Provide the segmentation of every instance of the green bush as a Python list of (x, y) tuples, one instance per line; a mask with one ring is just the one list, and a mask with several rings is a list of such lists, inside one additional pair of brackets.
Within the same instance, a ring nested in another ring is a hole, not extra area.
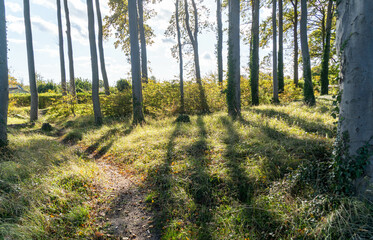
[(121, 79), (117, 81), (116, 86), (117, 90), (120, 92), (126, 91), (131, 89), (131, 85), (128, 80), (124, 79)]

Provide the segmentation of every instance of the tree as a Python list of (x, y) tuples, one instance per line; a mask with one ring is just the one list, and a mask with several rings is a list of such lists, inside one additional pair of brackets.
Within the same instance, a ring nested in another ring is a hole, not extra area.
[[(365, 152), (358, 152), (358, 150), (368, 143), (371, 150), (373, 131), (372, 125), (373, 119), (373, 110), (372, 106), (373, 98), (373, 34), (371, 22), (373, 21), (373, 1), (354, 1), (340, 0), (337, 6), (338, 17), (337, 30), (337, 46), (341, 60), (341, 68), (342, 100), (340, 106), (340, 117), (338, 133), (338, 137), (339, 141), (343, 141), (343, 137), (347, 135), (349, 138), (345, 144), (348, 148), (348, 151), (343, 151), (340, 157), (347, 163), (353, 160), (352, 164), (356, 166), (351, 173), (343, 173), (355, 179), (354, 186), (358, 194), (365, 195), (368, 199), (373, 200), (373, 160), (370, 155), (366, 162), (361, 163)], [(344, 142), (336, 142), (338, 145)], [(352, 169), (343, 169), (347, 171)]]
[(229, 21), (228, 54), (228, 77), (227, 96), (228, 114), (234, 118), (239, 117), (241, 113), (240, 90), (240, 26), (239, 28), (240, 20), (240, 0), (229, 0)]
[(223, 82), (223, 56), (222, 52), (223, 48), (223, 34), (222, 23), (221, 4), (221, 0), (216, 0), (217, 4), (217, 51), (218, 71), (218, 81), (221, 86)]
[(184, 96), (183, 81), (183, 59), (182, 50), (181, 37), (181, 33), (179, 21), (179, 1), (181, 0), (176, 0), (175, 9), (175, 15), (177, 34), (178, 45), (179, 61), (180, 81), (180, 114), (184, 114), (185, 112)]
[(8, 51), (7, 47), (6, 26), (6, 20), (5, 7), (4, 0), (0, 0), (0, 147), (6, 146), (8, 142), (7, 137), (7, 124), (8, 102), (9, 95), (8, 76), (7, 51)]
[(283, 0), (278, 0), (279, 2), (279, 42), (278, 61), (278, 86), (279, 92), (283, 92), (284, 90), (284, 63), (283, 56), (284, 52), (283, 47), (283, 32), (284, 34), (283, 25)]
[(329, 0), (328, 3), (327, 17), (326, 28), (325, 44), (324, 46), (322, 62), (321, 66), (321, 68), (322, 66), (320, 79), (321, 83), (321, 95), (327, 95), (328, 93), (329, 81), (329, 64), (331, 45), (330, 46), (331, 37), (331, 33), (333, 14), (333, 0)]
[(191, 42), (193, 49), (194, 60), (196, 79), (197, 85), (198, 83), (200, 98), (200, 104), (201, 104), (200, 108), (202, 113), (207, 113), (210, 111), (209, 110), (204, 90), (202, 84), (200, 69), (199, 59), (198, 46), (198, 33), (199, 29), (198, 16), (198, 12), (195, 0), (191, 0), (192, 2), (193, 11), (194, 23), (194, 30), (193, 34), (190, 25), (190, 21), (188, 5), (188, 0), (184, 0), (185, 16), (185, 23), (190, 42)]
[(140, 37), (141, 51), (141, 71), (142, 81), (147, 84), (148, 80), (147, 60), (146, 40), (145, 37), (144, 21), (143, 4), (143, 0), (137, 0), (138, 6), (138, 10), (139, 14), (138, 18), (139, 24), (138, 22), (139, 28)]
[(252, 100), (252, 104), (255, 105), (259, 105), (259, 15), (260, 9), (259, 0), (253, 0), (252, 3), (252, 16), (253, 20), (252, 25), (252, 34), (251, 38), (252, 38), (251, 50), (250, 73), (251, 90)]
[(30, 121), (36, 121), (38, 118), (38, 96), (35, 71), (34, 56), (32, 37), (31, 23), (30, 16), (30, 9), (29, 0), (25, 0), (23, 1), (24, 5), (24, 19), (25, 25), (26, 41), (27, 49), (28, 65), (28, 69), (30, 86), (31, 100)]
[(58, 25), (59, 43), (59, 47), (60, 61), (61, 81), (62, 95), (64, 95), (64, 97), (67, 93), (66, 78), (65, 67), (64, 52), (62, 27), (61, 10), (61, 5), (60, 0), (57, 0), (57, 15)]
[(100, 105), (99, 94), (99, 84), (98, 65), (97, 54), (95, 37), (94, 20), (93, 4), (92, 0), (87, 0), (88, 25), (89, 34), (90, 50), (91, 57), (92, 77), (92, 97), (94, 113), (95, 118), (95, 122), (98, 126), (102, 124), (102, 118)]
[(293, 81), (296, 86), (298, 86), (299, 79), (298, 72), (298, 53), (299, 49), (298, 44), (298, 0), (290, 0), (293, 6), (294, 15), (293, 20), (293, 28), (294, 54), (294, 60), (293, 75), (294, 73)]
[(301, 0), (301, 19), (300, 24), (301, 46), (302, 50), (303, 66), (304, 90), (304, 100), (307, 105), (311, 106), (315, 105), (315, 100), (312, 81), (311, 65), (310, 58), (308, 43), (307, 28), (307, 0)]
[(133, 124), (141, 124), (145, 121), (143, 111), (143, 106), (142, 85), (140, 67), (139, 40), (138, 42), (138, 24), (137, 17), (136, 0), (128, 0), (129, 27), (130, 39), (131, 64), (132, 82), (133, 106)]
[(66, 21), (66, 32), (67, 36), (68, 52), (69, 66), (70, 86), (70, 93), (74, 96), (76, 96), (75, 82), (74, 71), (73, 51), (72, 45), (71, 32), (71, 26), (70, 21), (68, 4), (67, 0), (64, 0), (65, 17)]
[(98, 26), (98, 45), (100, 60), (101, 71), (103, 79), (104, 84), (105, 92), (106, 95), (110, 95), (109, 84), (106, 70), (104, 53), (103, 44), (103, 33), (102, 18), (100, 9), (100, 5), (99, 0), (95, 0), (96, 9)]
[(273, 101), (274, 103), (278, 103), (279, 102), (278, 93), (278, 78), (277, 73), (278, 75), (277, 68), (277, 30), (276, 15), (277, 7), (276, 5), (277, 1), (275, 0), (273, 0), (272, 11), (272, 19), (273, 43), (273, 88)]

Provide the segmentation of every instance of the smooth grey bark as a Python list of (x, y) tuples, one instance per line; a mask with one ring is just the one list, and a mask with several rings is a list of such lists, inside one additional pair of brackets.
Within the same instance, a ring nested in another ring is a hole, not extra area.
[(103, 123), (100, 105), (99, 94), (99, 83), (98, 64), (96, 44), (95, 36), (94, 21), (93, 3), (92, 0), (87, 0), (87, 4), (88, 24), (89, 35), (90, 49), (91, 58), (92, 78), (92, 97), (95, 122), (97, 125), (101, 125)]
[(184, 114), (185, 112), (184, 93), (183, 72), (183, 59), (182, 50), (181, 37), (181, 33), (179, 21), (179, 1), (181, 0), (176, 0), (175, 8), (175, 13), (177, 34), (178, 46), (179, 59), (180, 83), (180, 114)]
[(315, 100), (312, 81), (311, 65), (310, 58), (308, 42), (307, 27), (307, 0), (301, 0), (301, 19), (300, 24), (301, 46), (302, 50), (303, 66), (304, 88), (304, 100), (307, 105), (311, 106), (315, 105)]
[(34, 55), (32, 37), (31, 23), (30, 16), (30, 7), (29, 0), (25, 0), (23, 1), (24, 5), (24, 21), (25, 25), (26, 43), (27, 47), (28, 67), (29, 80), (30, 88), (31, 100), (30, 121), (32, 122), (37, 120), (38, 118), (38, 96), (35, 70)]
[(240, 0), (229, 0), (229, 21), (228, 44), (228, 77), (227, 96), (228, 114), (234, 118), (239, 117), (241, 113), (240, 90), (240, 25)]
[(217, 51), (218, 71), (218, 81), (221, 86), (223, 82), (223, 56), (222, 52), (223, 48), (223, 34), (222, 21), (221, 4), (221, 0), (216, 0), (217, 4)]
[(331, 45), (330, 47), (331, 37), (331, 33), (333, 14), (333, 0), (329, 0), (328, 4), (327, 15), (326, 28), (326, 32), (325, 43), (323, 51), (322, 66), (320, 79), (321, 83), (321, 95), (326, 95), (328, 94), (329, 82), (329, 64)]
[(101, 72), (102, 74), (105, 91), (106, 96), (107, 95), (110, 95), (109, 84), (108, 78), (107, 75), (105, 60), (103, 44), (103, 33), (102, 18), (101, 13), (99, 0), (95, 0), (96, 9), (98, 26), (98, 45), (100, 61)]
[(8, 75), (8, 62), (7, 53), (8, 49), (7, 47), (6, 24), (6, 20), (5, 7), (4, 0), (0, 0), (0, 147), (6, 146), (8, 142), (7, 137), (7, 120), (8, 106), (9, 96)]
[(276, 0), (273, 0), (272, 19), (273, 40), (273, 85), (273, 101), (274, 103), (278, 103), (279, 102), (278, 93), (278, 85), (277, 58), (277, 24), (276, 20), (277, 2)]
[(138, 6), (139, 15), (138, 18), (138, 22), (140, 38), (141, 50), (141, 74), (142, 80), (145, 84), (146, 83), (148, 82), (148, 78), (147, 59), (146, 40), (145, 37), (143, 10), (143, 0), (137, 0)]
[(58, 24), (59, 44), (59, 48), (60, 62), (61, 82), (62, 94), (63, 96), (67, 95), (66, 76), (65, 63), (64, 54), (63, 35), (62, 25), (61, 8), (61, 0), (57, 0), (56, 5), (57, 3), (57, 18)]
[(64, 5), (66, 24), (66, 31), (67, 39), (68, 53), (69, 67), (70, 87), (70, 91), (71, 95), (76, 96), (75, 81), (74, 70), (73, 51), (71, 35), (71, 25), (70, 21), (68, 4), (67, 0), (64, 0)]
[[(353, 156), (359, 155), (355, 152), (373, 138), (373, 131), (373, 33), (372, 29), (373, 17), (373, 1), (359, 1), (343, 0), (338, 4), (337, 39), (337, 47), (341, 60), (341, 86), (343, 90), (340, 106), (339, 137), (341, 137), (343, 133), (347, 132), (349, 136), (349, 153)], [(373, 158), (370, 157), (368, 165), (363, 176), (355, 182), (355, 186), (358, 193), (363, 195), (373, 201)], [(371, 140), (368, 144), (372, 144)]]
[(284, 66), (283, 51), (284, 53), (283, 46), (283, 4), (283, 0), (278, 0), (279, 2), (279, 42), (278, 61), (278, 84), (279, 92), (283, 92), (284, 90)]
[(293, 73), (294, 71), (293, 81), (296, 87), (297, 86), (298, 86), (299, 79), (299, 75), (298, 71), (299, 67), (298, 60), (299, 56), (298, 55), (299, 50), (298, 41), (298, 0), (291, 0), (292, 6), (293, 4), (294, 14), (293, 24), (294, 26), (293, 30), (294, 52), (294, 60)]
[(133, 124), (141, 124), (145, 121), (143, 111), (143, 105), (142, 86), (140, 64), (140, 56), (139, 49), (137, 11), (136, 0), (128, 0), (129, 27), (130, 35), (130, 42), (131, 62), (132, 84), (133, 106)]
[(196, 81), (199, 87), (200, 96), (201, 112), (203, 113), (207, 113), (210, 111), (209, 110), (204, 90), (202, 84), (200, 69), (199, 57), (198, 48), (198, 14), (196, 5), (194, 0), (192, 0), (193, 11), (194, 19), (194, 31), (192, 34), (189, 21), (188, 0), (184, 0), (185, 16), (185, 22), (189, 38), (191, 42), (193, 48), (194, 54), (195, 72), (196, 74)]
[(259, 22), (260, 18), (259, 17), (260, 7), (259, 0), (253, 0), (252, 3), (252, 16), (253, 20), (252, 25), (252, 39), (251, 50), (250, 73), (251, 93), (252, 97), (252, 105), (259, 105)]

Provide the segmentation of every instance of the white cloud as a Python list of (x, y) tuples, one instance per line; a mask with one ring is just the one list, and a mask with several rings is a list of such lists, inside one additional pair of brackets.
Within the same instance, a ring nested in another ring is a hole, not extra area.
[(59, 52), (57, 48), (54, 48), (54, 49), (49, 46), (46, 46), (48, 47), (37, 49), (35, 49), (35, 52), (48, 54), (50, 58), (51, 57), (54, 58), (59, 56)]
[(27, 42), (23, 39), (21, 39), (9, 38), (8, 41), (9, 43), (16, 44), (24, 44)]
[(12, 2), (6, 2), (6, 4), (5, 4), (7, 8), (7, 10), (10, 9), (8, 10), (15, 13), (23, 11), (22, 10), (22, 8), (20, 4)]
[(40, 31), (52, 33), (52, 34), (57, 35), (58, 33), (58, 28), (56, 24), (50, 22), (45, 20), (39, 16), (34, 16), (36, 17), (31, 17), (31, 21), (33, 26), (34, 27), (38, 28)]
[(54, 0), (32, 0), (32, 3), (38, 5), (48, 8), (55, 9), (57, 9), (56, 5), (56, 1)]
[(7, 18), (7, 24), (8, 24), (7, 28), (10, 32), (14, 32), (20, 34), (22, 34), (24, 31), (24, 27), (23, 18), (19, 17), (11, 16), (13, 15), (8, 15)]

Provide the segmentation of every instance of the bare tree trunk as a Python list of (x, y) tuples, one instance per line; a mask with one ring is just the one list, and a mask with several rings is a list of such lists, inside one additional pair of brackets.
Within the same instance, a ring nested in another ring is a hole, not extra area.
[(0, 0), (0, 147), (6, 146), (8, 144), (7, 135), (7, 124), (8, 102), (9, 97), (8, 74), (8, 65), (7, 60), (8, 62), (7, 53), (8, 49), (7, 47), (6, 24), (6, 20), (5, 7), (4, 0)]
[(142, 83), (141, 79), (140, 62), (139, 44), (138, 35), (138, 28), (137, 13), (136, 0), (128, 0), (129, 26), (130, 34), (131, 56), (131, 63), (132, 81), (133, 103), (133, 124), (141, 124), (145, 121), (143, 111)]
[(321, 81), (321, 95), (326, 95), (328, 94), (329, 82), (329, 77), (328, 79), (329, 73), (329, 65), (330, 53), (331, 45), (330, 47), (331, 35), (331, 31), (333, 15), (333, 0), (329, 0), (328, 5), (327, 13), (326, 34), (325, 45), (323, 51), (322, 65), (320, 81)]
[(241, 113), (240, 90), (240, 26), (239, 28), (240, 20), (240, 0), (229, 0), (229, 24), (228, 63), (228, 79), (227, 96), (228, 114), (234, 118), (239, 117)]
[(277, 5), (277, 1), (275, 0), (273, 0), (272, 19), (273, 39), (273, 101), (274, 103), (278, 103), (279, 102), (278, 93), (278, 89), (277, 62), (277, 28), (276, 17)]
[[(373, 130), (372, 126), (373, 118), (373, 34), (372, 28), (373, 16), (373, 1), (358, 1), (342, 0), (338, 3), (337, 42), (337, 48), (341, 57), (341, 67), (342, 99), (340, 107), (340, 115), (338, 139), (342, 140), (344, 135), (349, 135), (349, 142), (345, 143), (348, 147), (349, 152), (345, 151), (342, 159), (350, 160), (348, 154), (361, 160), (362, 154), (356, 151), (368, 143), (371, 152)], [(370, 156), (368, 163), (361, 175), (357, 174), (358, 168), (353, 173), (357, 179), (355, 182), (355, 187), (358, 194), (361, 194), (373, 201), (373, 158)], [(356, 164), (362, 164), (357, 162)]]
[(180, 114), (184, 114), (185, 112), (184, 96), (183, 72), (183, 57), (182, 53), (181, 34), (179, 20), (179, 1), (181, 0), (176, 0), (176, 7), (175, 11), (176, 17), (176, 27), (177, 31), (178, 47), (179, 59), (180, 79)]
[(294, 43), (294, 69), (293, 67), (294, 74), (293, 72), (294, 76), (293, 79), (295, 86), (298, 86), (299, 79), (298, 68), (298, 53), (299, 49), (298, 44), (298, 0), (291, 0), (292, 4), (293, 4), (294, 14), (294, 23), (293, 21), (294, 27), (293, 33)]
[(57, 15), (58, 25), (59, 43), (59, 47), (60, 61), (61, 81), (62, 94), (63, 96), (67, 95), (66, 76), (64, 53), (63, 38), (62, 22), (61, 13), (61, 4), (60, 0), (57, 0)]
[(196, 81), (199, 87), (200, 96), (201, 112), (204, 113), (208, 113), (209, 111), (207, 101), (204, 90), (202, 84), (201, 76), (200, 71), (199, 57), (198, 48), (198, 14), (196, 5), (194, 0), (192, 0), (193, 11), (194, 15), (194, 32), (193, 34), (190, 27), (189, 18), (188, 4), (187, 0), (184, 0), (185, 14), (185, 21), (188, 34), (189, 37), (193, 47), (194, 55), (195, 70), (196, 76)]
[(259, 18), (260, 20), (259, 15), (260, 9), (259, 0), (253, 0), (252, 3), (252, 14), (253, 18), (252, 29), (251, 59), (250, 72), (251, 83), (252, 103), (254, 105), (259, 105)]
[(29, 0), (24, 0), (24, 19), (25, 25), (26, 39), (27, 49), (28, 65), (28, 69), (30, 86), (31, 100), (30, 121), (36, 121), (38, 118), (38, 96), (35, 71), (34, 56), (32, 37), (31, 23), (30, 16), (30, 9)]
[(110, 95), (109, 83), (108, 79), (107, 74), (105, 63), (104, 51), (103, 46), (103, 35), (102, 18), (100, 9), (100, 5), (99, 0), (95, 0), (97, 16), (98, 28), (98, 46), (100, 59), (100, 63), (103, 80), (104, 84), (105, 92), (106, 95)]
[(73, 52), (71, 34), (71, 26), (70, 21), (68, 4), (67, 0), (64, 0), (65, 17), (66, 21), (66, 30), (67, 38), (68, 52), (69, 66), (70, 86), (70, 93), (74, 96), (76, 96), (75, 81), (74, 71)]
[(311, 106), (315, 105), (315, 100), (312, 81), (311, 65), (310, 58), (308, 43), (307, 28), (307, 0), (301, 0), (301, 16), (300, 27), (301, 43), (303, 62), (303, 66), (304, 88), (304, 100), (307, 105)]
[(93, 4), (92, 0), (87, 0), (88, 25), (89, 34), (90, 50), (91, 56), (92, 78), (92, 95), (93, 107), (95, 119), (95, 123), (98, 125), (102, 125), (102, 118), (100, 105), (99, 94), (99, 81), (98, 66), (97, 53), (95, 37), (94, 21)]
[(278, 62), (278, 84), (279, 92), (283, 92), (284, 90), (284, 71), (283, 48), (283, 5), (282, 1), (284, 0), (278, 0), (279, 2), (279, 43)]
[(222, 23), (221, 4), (221, 0), (216, 0), (217, 2), (217, 46), (217, 50), (218, 70), (218, 81), (221, 86), (223, 82), (223, 58), (222, 54), (223, 44), (223, 34)]
[(138, 5), (139, 17), (138, 15), (139, 25), (140, 40), (141, 46), (141, 71), (142, 81), (147, 84), (148, 80), (147, 60), (146, 40), (145, 37), (145, 33), (143, 19), (143, 0), (136, 0), (138, 1)]

